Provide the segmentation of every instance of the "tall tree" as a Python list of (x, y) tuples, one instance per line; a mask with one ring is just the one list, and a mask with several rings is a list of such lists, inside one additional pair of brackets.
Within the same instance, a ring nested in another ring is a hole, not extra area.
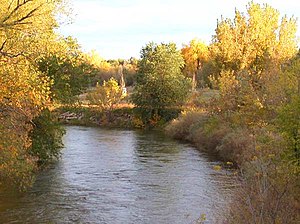
[(252, 69), (258, 72), (260, 72), (271, 64), (278, 65), (294, 56), (297, 51), (296, 32), (296, 19), (292, 18), (283, 17), (280, 24), (279, 21), (279, 12), (267, 4), (262, 6), (253, 2), (250, 2), (247, 8), (247, 16), (237, 10), (235, 12), (235, 16), (233, 20), (229, 19), (222, 19), (218, 22), (215, 36), (214, 34), (212, 49), (216, 58), (220, 63), (220, 68), (234, 70)]
[(184, 77), (181, 71), (184, 65), (184, 61), (180, 51), (178, 51), (174, 43), (162, 44), (148, 43), (141, 51), (141, 59), (138, 66), (138, 74), (137, 81), (132, 97), (133, 103), (138, 107), (149, 113), (150, 117), (158, 115), (160, 111), (168, 107), (179, 105), (184, 102), (187, 97), (189, 85), (190, 84), (189, 80)]
[(52, 84), (50, 89), (51, 91), (51, 100), (60, 102), (61, 103), (72, 103), (76, 100), (78, 95), (85, 89), (87, 88), (91, 74), (94, 72), (94, 61), (90, 61), (86, 60), (87, 56), (83, 54), (77, 41), (77, 40), (71, 37), (65, 38), (60, 38), (57, 45), (61, 48), (56, 52), (48, 56), (41, 58), (38, 63), (39, 69), (45, 76), (51, 80)]
[(35, 158), (29, 155), (30, 141), (28, 134), (32, 128), (32, 121), (41, 111), (49, 101), (50, 87), (50, 80), (38, 71), (36, 62), (41, 55), (48, 54), (56, 38), (53, 30), (57, 25), (55, 18), (55, 13), (59, 11), (62, 1), (60, 0), (54, 0), (50, 1), (46, 0), (0, 0), (0, 88), (0, 188), (4, 183), (13, 183), (22, 188), (32, 181), (31, 175), (35, 165)]
[[(192, 88), (193, 92), (196, 89), (197, 83), (196, 77), (202, 69), (203, 67), (203, 63), (207, 61), (209, 56), (209, 52), (208, 47), (206, 44), (201, 41), (197, 39), (192, 39), (189, 44), (184, 46), (181, 50), (185, 63), (184, 71), (187, 75), (192, 77)], [(201, 79), (201, 85), (203, 88), (203, 76)]]
[[(220, 74), (218, 78), (220, 85), (221, 95), (224, 97), (222, 102), (227, 105), (229, 110), (249, 110), (248, 114), (255, 114), (261, 111), (272, 110), (273, 105), (282, 101), (276, 99), (275, 95), (271, 95), (271, 91), (275, 84), (280, 78), (280, 67), (297, 53), (296, 28), (296, 20), (293, 18), (289, 19), (285, 16), (280, 23), (279, 16), (279, 12), (268, 5), (261, 5), (251, 2), (248, 5), (246, 15), (236, 10), (234, 19), (223, 19), (218, 22), (211, 49), (214, 56), (214, 60), (219, 70)], [(272, 92), (276, 94), (280, 93), (281, 91)]]

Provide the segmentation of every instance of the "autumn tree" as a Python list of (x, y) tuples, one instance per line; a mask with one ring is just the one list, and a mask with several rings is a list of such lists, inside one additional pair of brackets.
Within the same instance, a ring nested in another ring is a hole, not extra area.
[(247, 16), (237, 10), (235, 12), (235, 16), (233, 20), (223, 18), (218, 22), (215, 35), (214, 36), (212, 49), (215, 55), (215, 58), (221, 63), (220, 66), (223, 69), (239, 70), (250, 69), (260, 72), (271, 64), (279, 65), (295, 55), (297, 51), (296, 34), (296, 19), (292, 18), (283, 17), (279, 24), (279, 12), (267, 4), (262, 6), (252, 2), (247, 6)]
[[(197, 39), (192, 39), (189, 44), (184, 46), (181, 50), (185, 63), (184, 70), (188, 77), (192, 77), (192, 88), (193, 92), (196, 89), (197, 85), (197, 81), (196, 79), (203, 67), (203, 64), (208, 60), (209, 54), (208, 46), (204, 43), (201, 41)], [(201, 85), (203, 88), (203, 77), (201, 77)]]
[[(296, 20), (285, 16), (280, 21), (279, 12), (268, 5), (260, 5), (250, 1), (246, 15), (236, 10), (234, 19), (222, 19), (218, 22), (211, 49), (214, 57), (214, 62), (219, 71), (217, 79), (221, 97), (214, 102), (214, 110), (210, 111), (213, 118), (219, 122), (213, 132), (217, 133), (222, 125), (228, 128), (217, 148), (222, 153), (227, 155), (231, 153), (241, 159), (243, 172), (242, 178), (243, 188), (238, 193), (239, 199), (235, 200), (231, 210), (229, 223), (273, 223), (277, 222), (288, 223), (296, 223), (298, 217), (297, 210), (297, 183), (299, 179), (299, 101), (297, 94), (297, 73), (299, 69), (296, 61), (292, 60), (297, 52), (296, 29)], [(231, 150), (237, 146), (234, 152)], [(243, 142), (238, 141), (244, 138)]]
[[(261, 5), (251, 2), (248, 5), (246, 15), (236, 9), (234, 19), (222, 19), (218, 22), (211, 49), (214, 56), (213, 58), (219, 70), (219, 75), (218, 79), (223, 100), (224, 109), (244, 111), (251, 115), (272, 110), (273, 105), (281, 102), (281, 100), (274, 101), (275, 98), (271, 93), (273, 86), (279, 80), (281, 66), (296, 54), (297, 50), (296, 33), (296, 21), (294, 18), (288, 19), (285, 15), (279, 23), (279, 12), (268, 5)], [(277, 94), (282, 91), (272, 91)]]
[(90, 102), (91, 104), (96, 105), (98, 106), (100, 110), (105, 110), (110, 111), (114, 109), (116, 105), (120, 102), (123, 97), (122, 93), (122, 89), (121, 86), (119, 86), (117, 81), (113, 78), (109, 79), (111, 80), (105, 81), (104, 81), (103, 85), (101, 85), (97, 84), (94, 90), (91, 90), (88, 94), (87, 98)]
[(181, 71), (184, 65), (184, 61), (180, 51), (177, 50), (176, 45), (172, 43), (166, 44), (162, 44), (148, 43), (141, 51), (141, 59), (138, 65), (138, 72), (136, 85), (132, 96), (132, 100), (135, 105), (146, 113), (148, 118), (159, 115), (162, 110), (168, 107), (177, 106), (183, 103), (187, 97), (190, 84), (189, 80), (184, 77)]
[(50, 90), (51, 90), (51, 100), (61, 103), (73, 103), (77, 100), (77, 96), (83, 92), (87, 88), (91, 81), (90, 82), (91, 77), (95, 75), (96, 70), (95, 65), (93, 61), (88, 61), (86, 55), (82, 52), (77, 40), (71, 37), (61, 38), (56, 42), (59, 47), (59, 50), (53, 53), (48, 56), (41, 58), (38, 62), (39, 69), (52, 83)]
[(47, 55), (52, 49), (53, 44), (57, 38), (52, 29), (58, 25), (55, 19), (55, 13), (60, 11), (62, 0), (56, 0), (51, 1), (45, 0), (8, 0), (0, 0), (0, 89), (0, 188), (4, 183), (17, 185), (21, 189), (29, 184), (32, 180), (32, 171), (36, 168), (35, 158), (29, 154), (29, 150), (31, 142), (28, 134), (33, 127), (32, 122), (35, 117), (46, 107), (49, 101), (50, 87), (50, 80), (39, 72), (36, 62), (43, 55)]

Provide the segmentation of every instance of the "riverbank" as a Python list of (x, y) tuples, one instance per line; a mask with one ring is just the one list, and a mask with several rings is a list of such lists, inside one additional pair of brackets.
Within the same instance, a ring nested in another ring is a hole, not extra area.
[(182, 109), (177, 108), (173, 109), (173, 108), (161, 110), (159, 115), (151, 118), (143, 117), (144, 116), (138, 108), (134, 108), (132, 105), (126, 104), (121, 104), (112, 110), (108, 111), (101, 111), (96, 107), (83, 105), (81, 106), (63, 106), (57, 107), (52, 111), (58, 119), (59, 123), (66, 125), (94, 126), (109, 128), (138, 129), (154, 129), (163, 130), (166, 125), (172, 120), (178, 117)]
[(135, 120), (134, 111), (132, 107), (123, 107), (117, 108), (109, 112), (101, 111), (94, 107), (78, 106), (61, 106), (52, 111), (55, 113), (60, 123), (66, 125), (92, 126), (96, 126), (114, 128), (122, 128), (131, 129), (137, 126), (137, 121)]
[(224, 218), (230, 223), (298, 223), (300, 219), (299, 186), (299, 164), (293, 161), (293, 154), (289, 150), (289, 143), (285, 137), (278, 132), (275, 125), (271, 123), (262, 127), (257, 122), (253, 125), (243, 125), (239, 122), (243, 119), (249, 119), (246, 115), (240, 116), (240, 114), (230, 114), (212, 113), (204, 108), (199, 108), (182, 113), (177, 120), (173, 120), (166, 128), (168, 135), (176, 139), (190, 142), (200, 149), (216, 155), (220, 160), (224, 161), (228, 164), (233, 164), (238, 168), (240, 187), (236, 192), (232, 202), (229, 206), (229, 212)]

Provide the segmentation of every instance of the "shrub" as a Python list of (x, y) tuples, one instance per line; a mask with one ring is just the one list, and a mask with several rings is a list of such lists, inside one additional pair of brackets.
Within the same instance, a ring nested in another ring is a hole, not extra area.
[(172, 137), (177, 139), (188, 140), (189, 140), (189, 136), (194, 132), (191, 129), (203, 120), (205, 119), (205, 116), (203, 112), (193, 111), (189, 112), (182, 112), (180, 116), (176, 119), (173, 120), (165, 129), (167, 134)]
[(97, 105), (100, 110), (103, 111), (107, 112), (110, 118), (111, 112), (115, 107), (124, 97), (123, 92), (122, 94), (122, 89), (118, 84), (118, 83), (114, 78), (110, 78), (107, 82), (105, 80), (102, 86), (98, 85), (97, 84), (96, 88), (88, 93), (87, 98), (90, 102), (91, 104), (96, 105)]
[(32, 144), (30, 150), (31, 155), (37, 158), (39, 164), (44, 165), (60, 157), (60, 151), (63, 147), (62, 138), (65, 132), (63, 128), (59, 125), (56, 117), (46, 108), (41, 114), (41, 115), (33, 120), (34, 125), (34, 129), (32, 131), (30, 135), (32, 140)]

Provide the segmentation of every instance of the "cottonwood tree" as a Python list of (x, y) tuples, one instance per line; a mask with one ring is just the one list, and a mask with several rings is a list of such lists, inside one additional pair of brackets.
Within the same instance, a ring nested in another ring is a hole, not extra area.
[(174, 43), (163, 44), (149, 43), (141, 51), (141, 59), (138, 65), (138, 70), (137, 81), (132, 96), (132, 100), (135, 105), (142, 110), (144, 114), (146, 114), (147, 119), (151, 119), (154, 116), (159, 116), (161, 111), (166, 108), (181, 105), (187, 98), (190, 85), (190, 80), (184, 77), (181, 71), (184, 65), (184, 59)]
[(296, 28), (296, 19), (284, 17), (280, 20), (278, 11), (268, 5), (261, 5), (251, 2), (249, 2), (246, 15), (236, 9), (234, 19), (221, 19), (218, 23), (211, 48), (214, 60), (219, 70), (219, 82), (221, 91), (223, 106), (228, 110), (246, 110), (248, 114), (254, 114), (271, 109), (273, 103), (280, 103), (280, 100), (274, 101), (277, 97), (272, 97), (271, 92), (271, 88), (279, 79), (281, 66), (297, 53)]
[(31, 175), (36, 165), (35, 158), (29, 155), (30, 141), (28, 134), (32, 128), (32, 121), (47, 105), (49, 101), (50, 87), (50, 82), (48, 78), (41, 75), (37, 68), (36, 62), (40, 56), (49, 52), (56, 38), (52, 28), (57, 26), (54, 14), (59, 10), (62, 0), (0, 0), (0, 88), (0, 187), (11, 182), (21, 188), (28, 185), (32, 180)]
[[(201, 41), (197, 39), (192, 39), (189, 44), (184, 46), (181, 50), (185, 63), (184, 70), (188, 77), (192, 77), (192, 91), (196, 90), (197, 82), (196, 77), (202, 69), (203, 68), (203, 64), (207, 61), (209, 57), (209, 53), (208, 46), (204, 43)], [(202, 76), (201, 83), (202, 88), (203, 86), (203, 78)]]

